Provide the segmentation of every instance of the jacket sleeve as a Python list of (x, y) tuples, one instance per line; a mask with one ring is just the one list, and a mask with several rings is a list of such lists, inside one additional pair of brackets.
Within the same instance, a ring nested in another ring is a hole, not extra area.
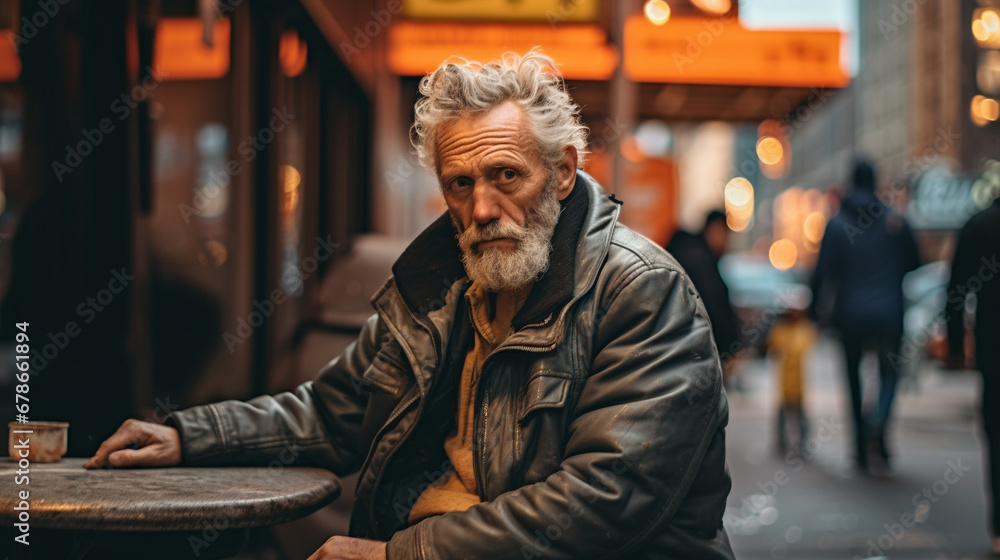
[(946, 322), (948, 347), (949, 353), (952, 357), (965, 360), (965, 349), (964, 345), (965, 329), (964, 314), (966, 297), (968, 293), (967, 282), (976, 275), (975, 269), (978, 262), (972, 246), (972, 232), (968, 222), (960, 231), (951, 266), (951, 273), (946, 292), (947, 296), (943, 313)]
[(357, 439), (368, 395), (362, 375), (377, 351), (382, 330), (377, 316), (371, 316), (357, 339), (339, 356), (322, 369), (316, 378), (301, 385), (293, 391), (257, 397), (246, 402), (232, 400), (196, 407), (173, 413), (168, 418), (168, 422), (178, 429), (181, 437), (183, 465), (267, 466), (277, 462), (284, 466), (320, 466), (343, 476), (356, 471), (360, 464)]
[(910, 272), (920, 267), (922, 263), (918, 244), (914, 233), (910, 225), (904, 220), (901, 232), (901, 239), (904, 263), (904, 272)]
[(825, 295), (824, 287), (841, 268), (841, 244), (839, 226), (841, 226), (837, 215), (828, 222), (821, 241), (816, 264), (810, 283), (812, 297), (809, 308), (810, 315), (813, 320), (820, 322), (827, 319), (824, 315), (828, 302), (819, 300)]
[[(679, 534), (675, 542), (698, 540), (705, 544), (721, 537), (721, 519), (730, 483), (725, 471), (722, 433), (728, 415), (721, 387), (721, 370), (705, 311), (691, 283), (676, 269), (644, 263), (607, 288), (596, 321), (595, 352), (569, 427), (568, 438), (561, 467), (544, 481), (512, 491), (466, 510), (430, 518), (395, 534), (387, 546), (388, 559), (585, 558), (625, 557), (662, 533)], [(691, 523), (691, 515), (676, 515), (700, 469), (719, 473), (706, 508), (711, 510), (712, 523)], [(727, 558), (726, 545), (715, 555), (679, 550), (671, 558)], [(702, 464), (711, 443), (713, 459)]]

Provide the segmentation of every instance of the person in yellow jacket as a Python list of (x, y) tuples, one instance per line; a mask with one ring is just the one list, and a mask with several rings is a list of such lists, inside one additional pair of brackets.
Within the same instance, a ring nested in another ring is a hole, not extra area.
[(788, 297), (786, 303), (787, 309), (771, 328), (768, 337), (768, 348), (777, 364), (778, 408), (777, 439), (779, 452), (784, 453), (789, 450), (788, 439), (789, 424), (794, 422), (798, 429), (798, 439), (796, 447), (804, 446), (807, 435), (808, 425), (803, 403), (805, 368), (805, 363), (815, 343), (816, 331), (806, 314), (810, 299), (808, 294), (797, 293)]

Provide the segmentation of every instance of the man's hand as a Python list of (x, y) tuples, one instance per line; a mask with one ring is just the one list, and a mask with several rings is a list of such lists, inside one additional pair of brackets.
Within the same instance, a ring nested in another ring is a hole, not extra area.
[(158, 424), (129, 419), (113, 435), (103, 442), (93, 457), (82, 466), (88, 469), (98, 468), (107, 463), (114, 467), (141, 467), (174, 466), (181, 462), (181, 444), (179, 435), (176, 429)]
[(327, 540), (308, 560), (386, 560), (386, 542), (361, 539), (342, 536), (334, 536)]

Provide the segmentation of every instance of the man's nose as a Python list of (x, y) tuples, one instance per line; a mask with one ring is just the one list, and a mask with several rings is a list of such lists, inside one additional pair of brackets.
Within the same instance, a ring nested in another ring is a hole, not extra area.
[(484, 225), (492, 221), (500, 218), (502, 212), (499, 203), (500, 192), (488, 185), (478, 184), (473, 188), (473, 220), (480, 225)]

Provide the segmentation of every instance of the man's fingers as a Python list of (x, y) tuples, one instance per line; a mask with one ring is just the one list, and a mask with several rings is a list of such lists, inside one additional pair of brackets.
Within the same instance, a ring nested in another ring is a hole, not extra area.
[(86, 469), (96, 468), (104, 465), (112, 454), (120, 450), (133, 446), (137, 447), (149, 443), (149, 438), (143, 422), (128, 419), (118, 430), (102, 443), (93, 457), (83, 465)]
[(101, 466), (107, 461), (109, 455), (118, 450), (123, 449), (134, 443), (138, 443), (139, 437), (131, 427), (124, 424), (121, 428), (101, 444), (94, 456), (83, 466), (86, 468), (93, 468)]
[(117, 468), (135, 466), (141, 463), (142, 455), (149, 455), (143, 450), (122, 449), (114, 452), (109, 455), (107, 459), (109, 465)]

